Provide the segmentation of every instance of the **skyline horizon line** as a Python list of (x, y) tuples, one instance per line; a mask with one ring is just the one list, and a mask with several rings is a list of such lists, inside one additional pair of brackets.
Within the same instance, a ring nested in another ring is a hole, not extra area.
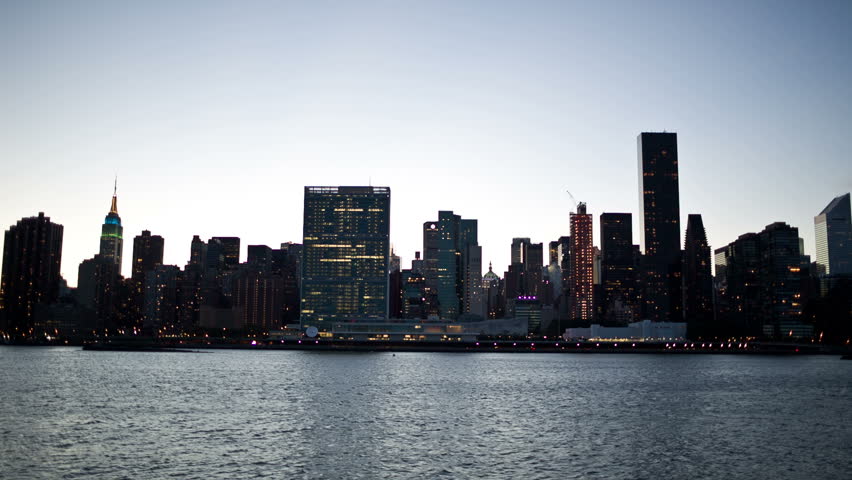
[[(295, 240), (286, 240), (272, 243), (272, 247), (268, 242), (264, 243), (240, 243), (240, 259), (242, 260), (247, 257), (247, 250), (249, 246), (261, 245), (265, 245), (271, 248), (274, 246), (280, 248), (280, 245), (288, 243), (303, 243), (304, 239), (300, 238)], [(386, 188), (392, 192), (394, 188), (389, 185), (385, 186), (375, 185), (356, 185), (306, 185), (302, 187), (303, 189), (312, 188), (344, 188), (348, 187), (355, 188)], [(808, 256), (812, 262), (816, 262), (815, 254), (810, 254), (807, 250), (807, 244), (801, 234), (801, 227), (792, 224), (786, 220), (775, 220), (763, 226), (764, 228), (775, 223), (783, 223), (799, 230), (799, 237), (806, 248), (802, 251), (802, 255)], [(406, 256), (400, 254), (401, 251), (395, 249), (395, 245), (391, 238), (390, 244), (389, 257), (392, 252), (400, 258), (400, 265), (403, 265), (403, 259), (408, 258), (409, 263), (415, 256), (415, 252), (421, 253), (421, 258), (423, 258), (424, 253), (423, 248), (412, 250)], [(635, 216), (637, 212), (627, 211), (616, 212), (608, 211), (602, 211), (597, 213), (598, 221), (594, 222), (595, 215), (590, 213), (593, 219), (593, 234), (597, 237), (599, 233), (598, 229), (601, 215), (617, 213), (618, 214), (627, 214), (631, 215), (631, 218)], [(752, 234), (761, 231), (758, 229), (745, 232), (739, 234), (733, 239), (718, 246), (711, 246), (711, 252), (717, 249), (725, 246), (736, 240), (744, 235)], [(139, 234), (127, 238), (135, 238), (142, 235), (143, 232), (149, 232), (155, 236), (161, 236), (165, 244), (166, 236), (159, 234), (148, 228), (142, 228)], [(66, 269), (61, 266), (60, 268), (61, 278), (66, 281), (69, 287), (70, 288), (76, 288), (77, 282), (75, 281), (73, 287), (71, 286), (72, 284), (66, 276), (62, 272)], [(52, 216), (41, 210), (37, 214), (29, 216), (19, 217), (22, 219), (37, 217), (42, 214), (47, 218), (53, 220)], [(826, 205), (830, 204), (835, 199), (851, 193), (849, 192), (833, 195)], [(243, 236), (239, 235), (213, 235), (208, 238), (221, 237), (236, 237), (242, 240)], [(163, 265), (171, 265), (183, 268), (180, 263), (169, 263), (164, 260)], [(531, 243), (540, 243), (544, 246), (550, 242), (558, 240), (559, 238), (555, 239)], [(703, 215), (700, 213), (682, 213), (681, 216), (686, 215), (687, 219), (689, 215)], [(94, 258), (95, 253), (94, 252), (91, 257), (86, 257), (75, 264), (78, 265), (83, 261), (87, 259)], [(132, 251), (131, 255), (123, 256), (121, 257), (126, 257), (127, 262), (132, 262)], [(715, 255), (711, 255), (711, 266), (715, 266)], [(521, 236), (517, 237), (512, 237), (512, 239), (521, 238), (537, 238), (532, 236)], [(600, 248), (599, 241), (593, 241), (594, 248)], [(120, 272), (123, 276), (125, 260), (120, 267)], [(543, 262), (543, 266), (548, 265), (546, 255), (544, 255)], [(458, 213), (454, 210), (446, 210), (440, 209), (435, 212), (448, 211)], [(576, 213), (576, 205), (568, 214)], [(192, 238), (191, 236), (186, 245), (191, 245)], [(192, 234), (202, 238), (207, 235)], [(503, 268), (500, 268), (496, 271), (505, 273)], [(480, 218), (472, 218), (470, 219), (479, 222)], [(634, 239), (633, 245), (639, 245), (635, 238)], [(62, 225), (65, 229), (65, 224), (63, 223), (56, 222), (57, 224)], [(511, 246), (511, 242), (507, 244), (507, 251)], [(117, 198), (118, 196), (115, 192), (112, 198)], [(818, 214), (814, 216), (814, 221), (820, 215)], [(483, 261), (482, 266), (484, 270), (485, 267), (485, 262)], [(681, 243), (686, 241), (685, 236), (684, 236)], [(639, 222), (634, 222), (634, 229), (638, 223)], [(427, 220), (422, 223), (428, 223), (432, 221)], [(489, 264), (493, 263), (493, 260), (488, 260)], [(706, 227), (704, 228), (708, 230), (708, 237), (710, 229)], [(586, 202), (578, 202), (578, 204), (584, 203)], [(8, 226), (4, 231), (8, 231)], [(485, 275), (481, 271), (480, 275)], [(645, 252), (640, 249), (644, 255)], [(484, 247), (484, 243), (480, 244)], [(305, 208), (302, 205), (302, 210)], [(506, 269), (508, 266), (511, 262), (508, 263)], [(74, 275), (75, 280), (76, 280), (76, 275)], [(816, 248), (814, 244), (813, 248)]]

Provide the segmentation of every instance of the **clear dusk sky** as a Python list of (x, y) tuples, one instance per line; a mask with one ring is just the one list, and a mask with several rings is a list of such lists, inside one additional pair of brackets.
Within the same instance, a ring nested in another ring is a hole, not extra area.
[(852, 189), (852, 1), (510, 2), (445, 1), (237, 2), (0, 1), (0, 226), (4, 228), (41, 211), (64, 226), (62, 275), (75, 286), (79, 262), (98, 252), (100, 227), (109, 208), (114, 175), (118, 175), (119, 211), (125, 229), (123, 274), (129, 276), (133, 237), (146, 229), (165, 238), (165, 263), (185, 265), (192, 236), (241, 236), (244, 262), (246, 245), (301, 241), (303, 190), (305, 185), (380, 185), (392, 188), (391, 241), (407, 269), (415, 251), (422, 249), (421, 225), (445, 209), (478, 220), (485, 269), (489, 260), (501, 276), (507, 265), (513, 236), (546, 243), (569, 233), (570, 191), (593, 212), (596, 243), (600, 212), (634, 212), (634, 243), (638, 243), (638, 176), (636, 138), (642, 130), (678, 132), (682, 228), (688, 213), (701, 213), (713, 249), (777, 220), (798, 227), (808, 255), (814, 255), (813, 217), (834, 197)]

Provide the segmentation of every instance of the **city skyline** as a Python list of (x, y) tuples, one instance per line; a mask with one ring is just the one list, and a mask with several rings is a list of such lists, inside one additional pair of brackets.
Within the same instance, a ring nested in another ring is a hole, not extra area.
[[(41, 211), (65, 228), (62, 274), (74, 286), (79, 263), (98, 252), (98, 236), (117, 173), (119, 208), (126, 241), (146, 229), (165, 238), (164, 263), (185, 265), (192, 237), (240, 236), (243, 260), (248, 245), (300, 241), (301, 196), (304, 185), (389, 185), (394, 191), (390, 239), (405, 268), (422, 245), (421, 224), (448, 209), (478, 220), (483, 269), (491, 262), (501, 274), (509, 263), (511, 238), (529, 237), (533, 243), (548, 243), (568, 234), (572, 202), (565, 190), (592, 206), (589, 213), (620, 212), (633, 214), (633, 239), (639, 239), (635, 137), (639, 132), (668, 130), (678, 134), (681, 227), (691, 213), (701, 214), (713, 250), (779, 220), (798, 228), (808, 255), (815, 259), (813, 219), (831, 199), (852, 189), (845, 135), (852, 129), (852, 62), (843, 48), (852, 42), (846, 23), (852, 15), (848, 2), (778, 7), (771, 3), (738, 4), (734, 18), (729, 5), (590, 5), (544, 3), (522, 10), (510, 4), (293, 6), (255, 4), (251, 9), (215, 3), (164, 6), (73, 5), (44, 9), (14, 1), (0, 6), (0, 56), (4, 59), (0, 90), (0, 157), (7, 172), (0, 180), (0, 223), (7, 226)], [(667, 22), (667, 31), (649, 33), (658, 18)], [(125, 247), (122, 275), (130, 275), (130, 257)], [(598, 218), (594, 219), (594, 244), (600, 246)]]

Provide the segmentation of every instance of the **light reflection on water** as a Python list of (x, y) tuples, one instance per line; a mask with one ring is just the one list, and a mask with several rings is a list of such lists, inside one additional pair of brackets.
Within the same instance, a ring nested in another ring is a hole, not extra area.
[(805, 478), (848, 478), (852, 462), (852, 363), (833, 357), (776, 357), (707, 355), (384, 353), (345, 353), (274, 351), (217, 351), (199, 354), (112, 352), (85, 352), (76, 348), (36, 348), (0, 347), (0, 475), (4, 478), (162, 478), (378, 478), (725, 478), (740, 477)]

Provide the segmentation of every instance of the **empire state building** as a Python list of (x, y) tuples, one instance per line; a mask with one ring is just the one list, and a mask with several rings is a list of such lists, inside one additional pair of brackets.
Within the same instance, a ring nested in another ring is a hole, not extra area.
[(122, 262), (123, 240), (123, 229), (120, 218), (117, 211), (117, 185), (112, 198), (110, 211), (105, 218), (102, 228), (100, 243), (100, 254), (104, 259), (113, 261), (117, 266), (119, 274), (121, 269)]

